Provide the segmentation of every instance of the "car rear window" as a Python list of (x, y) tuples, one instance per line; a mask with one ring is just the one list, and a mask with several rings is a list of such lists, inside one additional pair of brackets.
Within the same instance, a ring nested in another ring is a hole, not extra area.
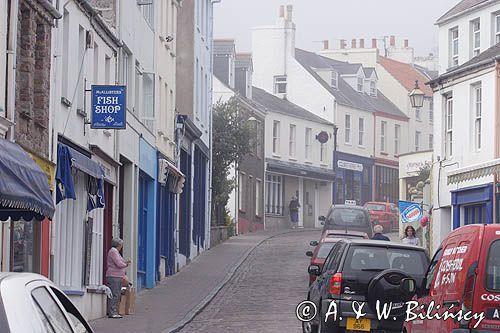
[(364, 210), (358, 209), (353, 209), (344, 208), (340, 209), (335, 209), (329, 217), (328, 222), (327, 220), (327, 225), (339, 226), (350, 227), (348, 226), (359, 227), (363, 227), (369, 225), (368, 219)]
[(352, 246), (349, 250), (344, 266), (343, 270), (348, 272), (375, 271), (389, 269), (399, 269), (411, 275), (423, 276), (427, 267), (427, 262), (425, 254), (423, 251), (398, 248), (393, 248), (369, 246)]
[(500, 241), (494, 241), (490, 246), (487, 263), (486, 274), (486, 288), (489, 290), (500, 290)]
[(365, 237), (362, 235), (357, 235), (341, 233), (329, 233), (325, 236), (328, 238), (335, 238), (352, 239), (361, 239)]
[(369, 210), (380, 211), (385, 211), (386, 209), (385, 205), (379, 204), (367, 204), (366, 203), (365, 208)]
[(320, 245), (317, 256), (318, 259), (325, 259), (328, 255), (330, 252), (330, 251), (336, 243), (332, 243), (334, 242), (330, 243), (324, 243)]

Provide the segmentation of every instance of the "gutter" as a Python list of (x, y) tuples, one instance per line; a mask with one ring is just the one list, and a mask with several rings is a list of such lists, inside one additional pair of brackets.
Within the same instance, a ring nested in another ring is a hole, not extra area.
[(53, 19), (60, 19), (62, 18), (62, 14), (53, 6), (49, 0), (38, 0), (38, 3), (48, 12), (49, 12)]
[(474, 69), (480, 70), (484, 67), (491, 65), (500, 60), (500, 55), (482, 61), (478, 63), (468, 65), (453, 71), (443, 74), (437, 78), (426, 83), (425, 84), (433, 87), (441, 83), (446, 79), (454, 77)]
[[(99, 26), (105, 33), (118, 47), (122, 47), (123, 45), (122, 41), (118, 38), (103, 19), (99, 12), (97, 12), (89, 2), (88, 0), (75, 0), (75, 2), (81, 6), (91, 17)], [(46, 1), (48, 0), (43, 0)]]

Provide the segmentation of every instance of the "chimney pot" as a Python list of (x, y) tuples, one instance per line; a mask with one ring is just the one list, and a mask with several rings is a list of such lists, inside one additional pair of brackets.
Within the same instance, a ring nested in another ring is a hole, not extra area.
[(364, 39), (360, 39), (360, 45), (359, 46), (360, 48), (364, 48), (365, 46), (365, 40)]
[(408, 39), (405, 39), (404, 42), (404, 47), (407, 48), (409, 47), (409, 43)]
[(326, 50), (330, 49), (329, 48), (329, 42), (328, 40), (324, 40), (323, 43), (323, 48)]
[(377, 48), (377, 39), (373, 38), (372, 41), (372, 48)]
[(390, 46), (395, 46), (395, 37), (396, 36), (392, 35), (390, 37)]
[(285, 14), (285, 9), (284, 5), (282, 5), (280, 6), (279, 17), (284, 18)]
[(351, 46), (352, 48), (356, 48), (356, 39), (352, 39), (352, 43)]

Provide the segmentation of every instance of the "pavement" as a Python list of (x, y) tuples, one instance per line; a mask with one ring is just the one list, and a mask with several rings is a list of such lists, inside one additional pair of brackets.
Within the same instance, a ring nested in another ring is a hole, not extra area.
[(269, 238), (284, 232), (257, 232), (233, 237), (225, 242), (201, 254), (176, 274), (165, 279), (154, 288), (140, 292), (136, 297), (135, 313), (120, 319), (101, 318), (90, 323), (96, 333), (108, 333), (141, 332), (148, 333), (159, 332), (166, 333), (177, 330), (187, 322), (213, 297), (234, 272), (237, 268), (257, 245)]
[[(305, 251), (310, 250), (309, 241), (320, 238), (321, 229), (297, 229), (275, 232), (259, 232), (236, 236), (217, 246), (204, 252), (177, 273), (161, 282), (153, 289), (143, 291), (136, 296), (135, 314), (119, 319), (102, 318), (89, 323), (96, 333), (110, 333), (141, 332), (147, 333), (194, 332), (213, 332), (242, 330), (246, 332), (283, 332), (283, 328), (290, 332), (300, 331), (300, 324), (294, 316), (295, 306), (304, 298), (307, 287), (307, 267), (309, 260), (305, 255)], [(393, 240), (397, 240), (397, 233), (387, 235)], [(257, 320), (263, 324), (254, 325)], [(247, 327), (256, 328), (251, 330)]]

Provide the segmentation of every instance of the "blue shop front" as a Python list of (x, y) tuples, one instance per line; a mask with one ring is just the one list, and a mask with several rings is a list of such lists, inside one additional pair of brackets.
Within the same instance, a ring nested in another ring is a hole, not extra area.
[(362, 205), (367, 202), (372, 200), (372, 170), (374, 163), (372, 159), (345, 153), (337, 152), (335, 159), (336, 160), (335, 167), (336, 178), (333, 191), (333, 200), (335, 204), (344, 204), (348, 200), (355, 200), (358, 205)]
[(138, 246), (137, 271), (137, 285), (138, 289), (145, 288), (154, 288), (156, 280), (156, 219), (157, 188), (156, 186), (157, 176), (157, 150), (141, 137), (139, 148), (140, 156), (138, 194), (139, 192), (138, 213), (137, 242)]
[(461, 226), (472, 224), (493, 223), (493, 183), (489, 183), (481, 185), (470, 187), (452, 191), (453, 221), (453, 229), (459, 228)]

